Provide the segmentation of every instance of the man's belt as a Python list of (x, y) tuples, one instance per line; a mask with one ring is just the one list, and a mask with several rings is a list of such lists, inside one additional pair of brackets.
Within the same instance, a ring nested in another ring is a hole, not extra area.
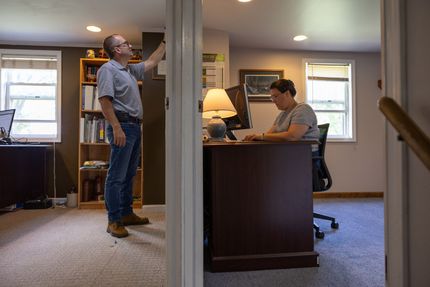
[(132, 116), (125, 112), (119, 111), (115, 111), (115, 114), (119, 122), (126, 123), (132, 123), (141, 124), (142, 122), (142, 120), (136, 117)]

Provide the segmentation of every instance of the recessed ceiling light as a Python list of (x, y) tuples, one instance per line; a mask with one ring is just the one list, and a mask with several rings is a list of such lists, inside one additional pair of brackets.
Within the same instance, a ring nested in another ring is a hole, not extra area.
[(307, 36), (303, 35), (298, 35), (294, 37), (293, 40), (296, 41), (302, 41), (307, 39)]
[(85, 28), (89, 31), (94, 32), (100, 32), (101, 30), (102, 29), (96, 26), (88, 26)]
[(239, 2), (243, 2), (244, 3), (252, 1), (253, 0), (238, 0)]

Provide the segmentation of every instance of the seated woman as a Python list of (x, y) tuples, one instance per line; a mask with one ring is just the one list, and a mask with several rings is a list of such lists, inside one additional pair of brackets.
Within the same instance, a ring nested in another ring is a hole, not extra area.
[[(277, 107), (281, 111), (275, 120), (274, 124), (267, 132), (260, 134), (255, 134), (247, 135), (244, 140), (274, 141), (275, 142), (301, 140), (318, 140), (319, 136), (319, 130), (317, 124), (317, 118), (312, 108), (308, 104), (302, 103), (297, 103), (294, 98), (296, 94), (296, 90), (294, 84), (291, 80), (281, 79), (271, 83), (270, 90), (271, 98)], [(313, 151), (318, 150), (318, 146), (313, 147)]]

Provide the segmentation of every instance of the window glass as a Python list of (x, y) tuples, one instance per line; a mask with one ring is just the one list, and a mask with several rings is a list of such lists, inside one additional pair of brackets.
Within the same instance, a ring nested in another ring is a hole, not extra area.
[(340, 61), (314, 60), (305, 60), (306, 76), (306, 102), (312, 106), (317, 116), (318, 124), (330, 123), (328, 138), (334, 140), (342, 140), (355, 141), (354, 120), (354, 115), (355, 107), (353, 106), (354, 100), (353, 77), (352, 73), (353, 69), (353, 61), (338, 62)]
[(53, 138), (56, 134), (57, 128), (57, 123), (35, 122), (24, 122), (15, 122), (13, 127), (14, 131), (14, 137), (18, 140), (25, 138), (32, 138), (36, 134), (40, 140)]
[(61, 135), (60, 131), (61, 123), (61, 101), (60, 88), (61, 84), (59, 80), (61, 77), (61, 52), (57, 51), (15, 50), (0, 50), (1, 61), (0, 64), (1, 71), (0, 94), (0, 109), (15, 109), (15, 115), (12, 127), (11, 134), (12, 140), (16, 139), (19, 140), (24, 138), (30, 141), (61, 141)]
[(336, 82), (317, 80), (309, 80), (307, 83), (307, 89), (309, 93), (308, 103), (312, 105), (312, 107), (316, 109), (329, 110), (345, 110), (346, 106), (345, 91), (347, 89), (348, 83), (346, 82)]
[(319, 124), (328, 123), (330, 123), (329, 129), (331, 137), (341, 137), (347, 134), (346, 125), (346, 113), (330, 112), (316, 112)]

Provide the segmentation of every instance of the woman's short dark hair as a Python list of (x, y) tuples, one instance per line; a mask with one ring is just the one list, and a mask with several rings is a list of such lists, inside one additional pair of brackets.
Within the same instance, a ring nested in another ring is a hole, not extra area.
[(113, 48), (114, 48), (117, 41), (116, 37), (114, 37), (119, 35), (117, 34), (112, 34), (104, 39), (103, 44), (103, 48), (106, 53), (109, 57), (111, 60), (114, 56)]
[(282, 93), (289, 91), (292, 97), (294, 97), (296, 94), (296, 90), (293, 81), (286, 79), (279, 79), (271, 84), (270, 89), (276, 89), (280, 91)]

